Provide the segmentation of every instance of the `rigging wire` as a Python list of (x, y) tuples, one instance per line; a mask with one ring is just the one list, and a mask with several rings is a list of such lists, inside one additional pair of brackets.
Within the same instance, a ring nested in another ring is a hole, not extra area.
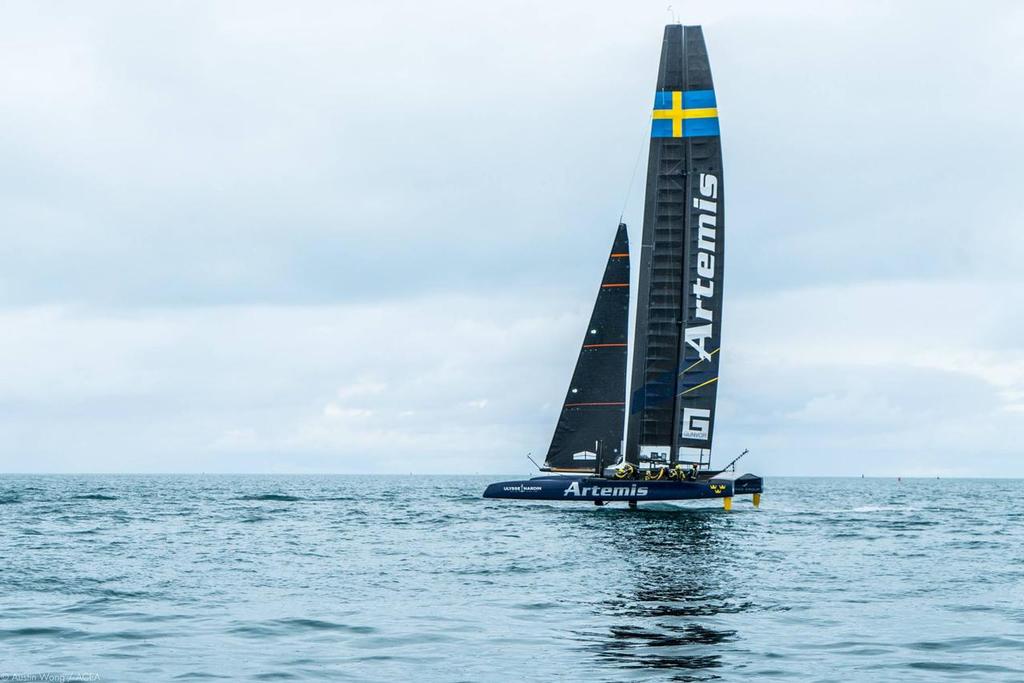
[[(624, 202), (619, 221), (621, 224), (630, 199), (640, 160), (644, 147), (650, 143), (651, 128), (649, 117), (643, 127), (643, 135)], [(663, 86), (663, 77), (667, 56), (665, 44), (668, 39), (667, 35), (663, 37), (659, 60), (658, 80), (656, 82), (656, 91)], [(637, 362), (636, 349), (638, 329), (634, 327), (634, 333), (631, 341), (629, 361), (630, 367)], [(636, 443), (641, 443), (645, 435), (643, 421), (639, 426), (639, 431), (636, 437)], [(632, 372), (627, 372), (626, 385), (627, 391), (631, 392), (635, 389), (632, 385)], [(633, 428), (629, 427), (626, 431), (626, 441), (632, 441), (630, 433)], [(623, 458), (627, 457), (623, 448)]]
[(649, 136), (648, 124), (644, 126), (644, 134), (637, 152), (634, 164), (633, 169), (620, 215), (619, 223), (623, 222), (624, 215), (630, 200), (638, 168), (644, 148)]
[[(627, 191), (620, 216), (619, 223), (623, 222), (624, 215), (629, 203), (634, 185), (639, 164), (644, 148), (648, 143), (650, 139), (650, 119), (646, 118), (647, 123), (643, 126), (643, 134), (639, 148), (637, 153)], [(663, 36), (663, 43), (661, 53), (659, 59), (659, 80), (664, 70), (664, 65), (666, 57), (666, 52), (664, 48), (665, 39)], [(656, 88), (662, 87), (660, 81), (656, 84)], [(670, 4), (667, 8), (672, 11)]]
[[(627, 209), (634, 185), (640, 160), (645, 146), (649, 143), (650, 137), (650, 119), (647, 117), (643, 130), (643, 134), (640, 145), (638, 149), (633, 168), (626, 195), (624, 200), (619, 222), (622, 223), (626, 209)], [(665, 53), (664, 44), (665, 40), (663, 37), (663, 44), (659, 61), (659, 78), (664, 69)], [(660, 87), (661, 83), (659, 82), (656, 87)]]

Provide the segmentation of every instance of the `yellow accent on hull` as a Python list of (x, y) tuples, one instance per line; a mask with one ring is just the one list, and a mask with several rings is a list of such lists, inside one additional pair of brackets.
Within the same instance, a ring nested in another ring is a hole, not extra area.
[(723, 497), (723, 504), (724, 510), (729, 511), (732, 509), (732, 497)]

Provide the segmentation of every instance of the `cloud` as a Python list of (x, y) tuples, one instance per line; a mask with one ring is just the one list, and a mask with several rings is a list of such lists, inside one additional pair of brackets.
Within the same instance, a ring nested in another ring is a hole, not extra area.
[[(0, 337), (0, 373), (8, 379), (0, 389), (0, 435), (6, 445), (0, 463), (3, 470), (450, 472), (523, 472), (525, 453), (545, 450), (591, 304), (554, 289), (503, 296), (424, 296), (413, 300), (375, 305), (155, 309), (130, 315), (41, 309), (0, 314), (2, 329), (20, 331)], [(977, 345), (1020, 324), (997, 313), (1024, 303), (1024, 288), (1002, 290), (1000, 296), (970, 283), (905, 282), (772, 292), (733, 298), (728, 307), (716, 446), (720, 458), (750, 447), (746, 465), (757, 472), (792, 474), (1022, 473), (1020, 404), (1024, 389), (1024, 347), (979, 350)], [(951, 326), (949, 312), (971, 310), (978, 325)]]
[(346, 408), (330, 401), (324, 408), (323, 413), (325, 417), (333, 419), (355, 418), (356, 419), (370, 417), (374, 415), (374, 411), (360, 408)]
[(1024, 455), (1018, 445), (1024, 437), (1024, 423), (1013, 413), (1024, 386), (1024, 346), (987, 347), (989, 339), (1006, 337), (1020, 326), (1020, 319), (1005, 314), (1024, 305), (1024, 287), (951, 281), (942, 283), (901, 281), (780, 291), (742, 298), (729, 304), (725, 342), (733, 352), (723, 356), (723, 377), (719, 391), (723, 404), (716, 433), (718, 446), (727, 451), (749, 446), (753, 452), (749, 459), (763, 468), (793, 474), (807, 471), (834, 474), (923, 472), (971, 474), (1024, 472)]
[[(6, 250), (0, 251), (0, 303), (110, 306), (305, 305), (406, 296), (423, 291), (499, 290), (560, 276), (562, 284), (585, 281), (619, 215), (646, 123), (664, 5), (408, 3), (396, 5), (309, 3), (285, 16), (273, 3), (253, 2), (244, 11), (205, 3), (52, 13), (38, 7), (6, 7), (0, 33), (5, 59), (0, 68), (0, 179)], [(909, 265), (917, 275), (1012, 277), (1023, 251), (1016, 161), (1024, 150), (1016, 130), (1024, 68), (1018, 56), (1020, 7), (994, 2), (985, 13), (912, 2), (899, 5), (794, 3), (738, 3), (689, 8), (693, 21), (705, 22), (722, 105), (729, 196), (731, 292), (906, 276)], [(642, 183), (637, 182), (625, 218), (639, 226)], [(976, 38), (959, 50), (964, 32)]]
[(518, 462), (554, 426), (550, 396), (562, 395), (589, 306), (552, 290), (536, 290), (529, 296), (432, 296), (380, 305), (152, 309), (131, 314), (46, 308), (0, 312), (0, 373), (8, 379), (0, 388), (0, 433), (8, 447), (0, 453), (0, 470), (250, 471), (254, 468), (276, 471), (435, 471), (492, 470), (501, 463)]
[[(0, 16), (0, 469), (23, 471), (517, 471), (548, 443), (615, 224), (624, 206), (635, 248), (642, 219), (645, 142), (665, 3), (303, 3), (299, 8), (258, 1), (244, 5), (200, 3), (49, 9), (41, 5), (5, 5)], [(984, 11), (922, 2), (736, 2), (686, 7), (686, 23), (704, 23), (721, 107), (726, 170), (727, 274), (717, 453), (751, 448), (749, 467), (769, 473), (1024, 473), (1019, 451), (1024, 390), (1021, 199), (1024, 9), (1014, 2), (991, 2)]]

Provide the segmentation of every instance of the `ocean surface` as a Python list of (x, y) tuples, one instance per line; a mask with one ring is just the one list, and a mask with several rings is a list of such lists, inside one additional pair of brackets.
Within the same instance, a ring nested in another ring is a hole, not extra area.
[(534, 680), (595, 681), (1024, 681), (1024, 480), (769, 479), (759, 511), (744, 496), (729, 514), (713, 503), (663, 505), (631, 512), (622, 507), (481, 500), (480, 495), (490, 477), (247, 476), (0, 476), (0, 680), (186, 681), (191, 680), (485, 681)]

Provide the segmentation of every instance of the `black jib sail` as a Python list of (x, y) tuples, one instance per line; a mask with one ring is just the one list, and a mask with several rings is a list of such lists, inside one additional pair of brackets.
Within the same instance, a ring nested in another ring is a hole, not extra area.
[(701, 27), (672, 25), (665, 28), (653, 113), (642, 242), (629, 426), (626, 447), (628, 461), (655, 464), (707, 460), (711, 449), (719, 362), (723, 263), (723, 184), (717, 103)]
[(610, 465), (619, 459), (624, 428), (629, 294), (629, 249), (626, 225), (620, 223), (611, 251), (593, 311), (561, 413), (545, 461), (545, 468), (556, 471), (594, 472), (599, 463)]

